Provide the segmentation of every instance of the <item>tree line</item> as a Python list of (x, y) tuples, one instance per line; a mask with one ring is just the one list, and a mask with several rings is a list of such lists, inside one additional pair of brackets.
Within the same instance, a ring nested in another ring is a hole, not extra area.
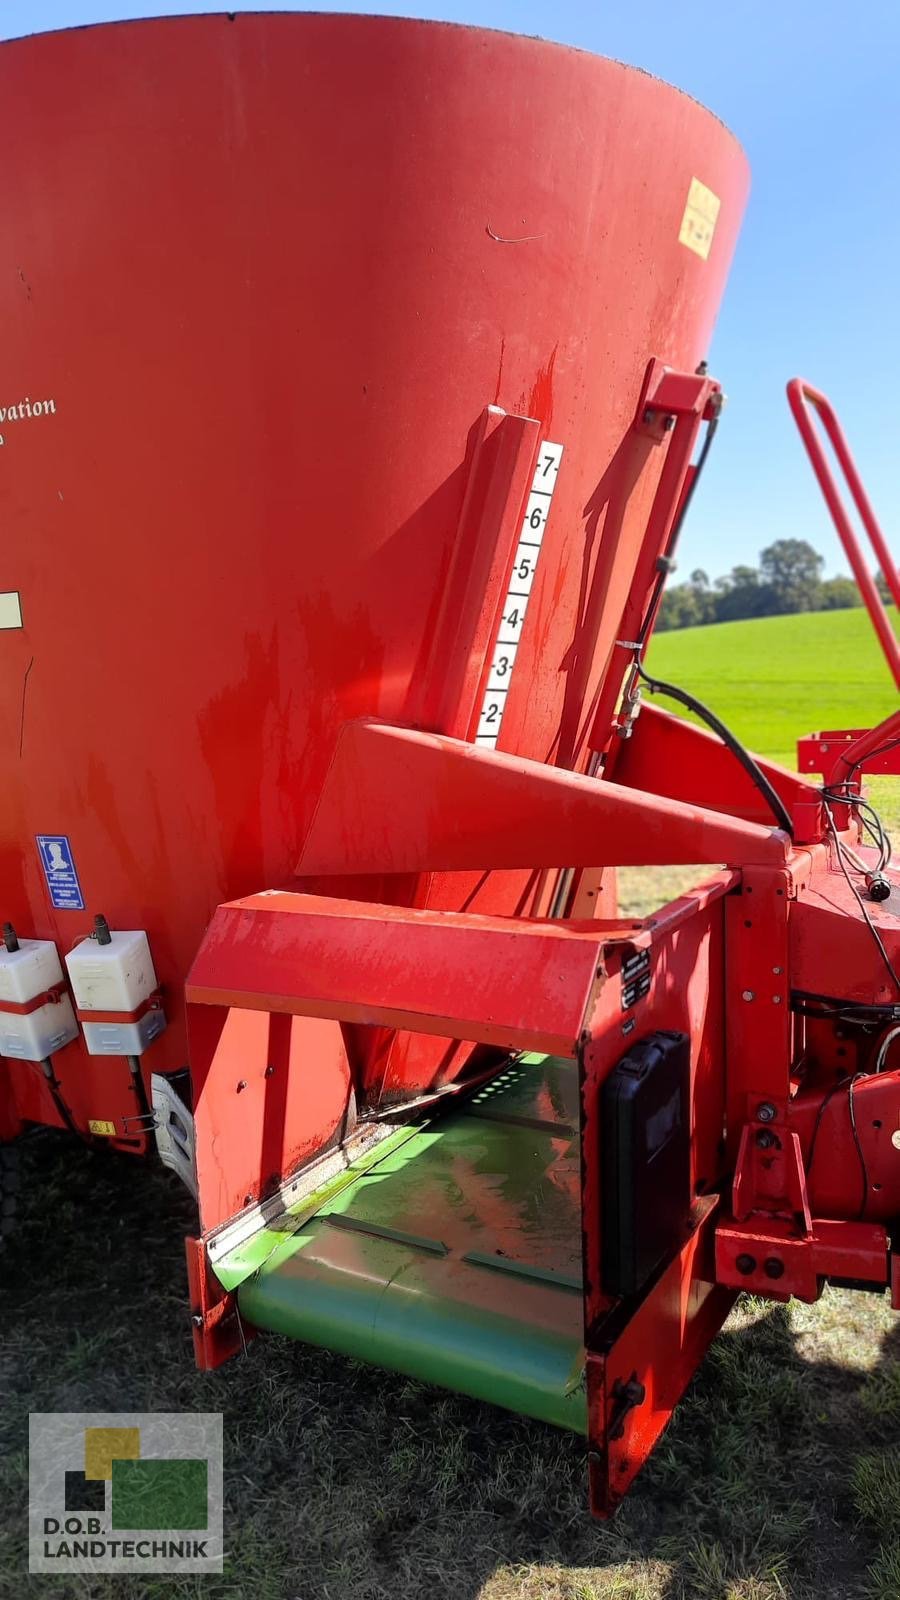
[[(824, 560), (806, 540), (781, 539), (761, 552), (759, 566), (737, 565), (728, 574), (711, 581), (703, 569), (694, 570), (687, 581), (666, 587), (656, 627), (662, 631), (761, 616), (849, 608), (863, 604), (855, 580), (842, 576), (823, 579)], [(888, 603), (890, 595), (880, 572), (876, 579), (883, 600)]]

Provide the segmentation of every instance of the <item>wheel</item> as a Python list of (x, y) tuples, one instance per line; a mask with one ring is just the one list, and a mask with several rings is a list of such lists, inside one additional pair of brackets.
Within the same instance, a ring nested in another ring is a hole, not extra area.
[(4, 1248), (6, 1239), (13, 1229), (18, 1198), (19, 1178), (19, 1151), (15, 1144), (0, 1145), (0, 1253)]

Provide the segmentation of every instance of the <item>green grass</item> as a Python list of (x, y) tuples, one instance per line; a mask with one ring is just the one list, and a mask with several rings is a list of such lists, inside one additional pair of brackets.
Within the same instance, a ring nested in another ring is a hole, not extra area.
[[(744, 1298), (719, 1337), (650, 1464), (610, 1526), (594, 1525), (586, 1514), (584, 1446), (569, 1435), (272, 1336), (251, 1343), (247, 1355), (203, 1376), (193, 1366), (181, 1236), (195, 1227), (193, 1206), (177, 1182), (153, 1166), (84, 1151), (59, 1135), (27, 1141), (21, 1224), (4, 1257), (0, 1371), (0, 1600), (32, 1593), (46, 1600), (486, 1600), (900, 1600), (900, 1325), (884, 1297), (829, 1290), (819, 1305), (782, 1307)], [(226, 1571), (221, 1579), (26, 1579), (27, 1416), (29, 1410), (222, 1410), (225, 1425)], [(796, 735), (823, 725), (866, 724), (897, 704), (863, 617), (854, 612), (733, 624), (662, 637), (653, 648), (651, 668), (699, 692), (760, 752), (790, 760)], [(626, 887), (627, 910), (646, 909), (679, 882), (634, 873)], [(900, 784), (882, 781), (896, 822)]]
[[(47, 1134), (25, 1146), (24, 1214), (6, 1263), (0, 1365), (0, 1598), (16, 1600), (25, 1592), (54, 1600), (428, 1600), (820, 1600), (891, 1599), (898, 1497), (895, 1406), (900, 1330), (884, 1299), (830, 1290), (820, 1305), (784, 1307), (745, 1299), (719, 1337), (654, 1457), (611, 1525), (597, 1525), (586, 1515), (584, 1448), (576, 1437), (270, 1335), (214, 1374), (194, 1371), (181, 1237), (194, 1226), (192, 1203), (176, 1181), (152, 1166), (87, 1151)], [(226, 1571), (220, 1579), (24, 1579), (28, 1411), (91, 1409), (222, 1410), (225, 1430)]]
[[(823, 729), (873, 725), (897, 708), (897, 693), (865, 609), (754, 619), (657, 635), (648, 654), (648, 671), (691, 691), (708, 704), (753, 751), (794, 766), (797, 736)], [(897, 613), (891, 613), (898, 632)]]

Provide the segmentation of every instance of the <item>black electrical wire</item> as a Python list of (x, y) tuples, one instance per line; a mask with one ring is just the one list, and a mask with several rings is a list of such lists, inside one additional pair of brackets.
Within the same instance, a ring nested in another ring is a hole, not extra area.
[(850, 1078), (845, 1075), (836, 1082), (824, 1096), (818, 1107), (815, 1119), (806, 1161), (806, 1171), (807, 1179), (811, 1177), (819, 1131), (827, 1107), (838, 1092), (849, 1085)]
[(811, 1178), (819, 1132), (825, 1111), (837, 1093), (846, 1088), (851, 1129), (860, 1167), (862, 1183), (860, 1207), (858, 1213), (858, 1220), (863, 1218), (868, 1201), (869, 1177), (867, 1165), (857, 1126), (854, 1101), (854, 1091), (857, 1082), (869, 1075), (864, 1072), (858, 1072), (849, 1077), (845, 1076), (837, 1081), (823, 1098), (817, 1110), (806, 1161), (806, 1171), (807, 1179)]
[(827, 804), (844, 804), (854, 809), (858, 814), (863, 825), (875, 842), (875, 846), (879, 851), (878, 871), (884, 871), (890, 860), (892, 847), (890, 838), (878, 813), (872, 805), (861, 796), (855, 793), (843, 793), (844, 784), (834, 787), (822, 786), (821, 793)]
[(864, 1217), (868, 1200), (869, 1182), (867, 1166), (857, 1126), (854, 1102), (854, 1091), (856, 1083), (868, 1075), (864, 1073), (857, 1073), (851, 1079), (848, 1089), (848, 1109), (851, 1128), (855, 1145), (861, 1168), (862, 1178), (862, 1186), (861, 1201), (858, 1216), (859, 1221)]
[(848, 779), (841, 781), (846, 783), (865, 761), (870, 761), (880, 755), (884, 754), (900, 745), (900, 735), (886, 742), (872, 751), (866, 752), (864, 756), (852, 764), (848, 770)]
[(717, 408), (708, 423), (706, 434), (696, 464), (692, 479), (684, 498), (676, 521), (671, 532), (667, 550), (669, 557), (673, 555), (691, 504), (705, 466), (720, 421), (723, 398), (719, 393), (716, 402)]
[(718, 394), (690, 483), (672, 528), (664, 555), (660, 560), (657, 580), (634, 646), (634, 669), (650, 693), (662, 693), (679, 702), (705, 722), (735, 756), (765, 800), (780, 827), (792, 838), (793, 826), (790, 814), (777, 792), (752, 756), (720, 719), (698, 699), (678, 687), (650, 677), (642, 666), (641, 658), (657, 613), (668, 574), (672, 570), (677, 544), (719, 425), (724, 397)]
[(650, 693), (660, 693), (672, 698), (700, 717), (717, 735), (736, 758), (761, 794), (775, 817), (778, 826), (793, 838), (792, 819), (783, 801), (756, 761), (726, 725), (702, 702), (687, 691), (663, 681), (650, 677), (636, 657), (635, 668)]
[(51, 1057), (47, 1056), (38, 1062), (53, 1103), (66, 1129), (85, 1143), (93, 1143), (92, 1137), (79, 1128), (63, 1096), (60, 1082), (56, 1076)]
[(691, 504), (709, 455), (713, 440), (719, 425), (723, 399), (720, 394), (717, 398), (717, 409), (708, 422), (706, 433), (690, 483), (671, 531), (665, 552), (659, 563), (659, 574), (636, 641), (642, 651), (655, 619), (667, 578), (673, 568), (676, 549)]
[(825, 808), (826, 822), (834, 844), (839, 864), (846, 881), (860, 909), (861, 914), (878, 949), (883, 962), (898, 993), (900, 993), (900, 980), (888, 954), (880, 934), (871, 917), (864, 901), (852, 879), (844, 858), (844, 854), (827, 798)]
[(897, 1025), (900, 1021), (900, 1005), (881, 1003), (870, 1004), (807, 991), (793, 990), (791, 994), (791, 1009), (795, 1014), (817, 1020), (835, 1021), (867, 1031)]

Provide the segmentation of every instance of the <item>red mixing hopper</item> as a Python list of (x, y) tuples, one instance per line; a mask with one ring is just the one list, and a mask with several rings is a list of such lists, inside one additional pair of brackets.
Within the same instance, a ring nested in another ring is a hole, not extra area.
[[(0, 1133), (46, 1122), (142, 1153), (157, 1126), (167, 1158), (198, 1182), (203, 1236), (189, 1250), (198, 1359), (214, 1365), (256, 1327), (276, 1326), (589, 1432), (595, 1509), (609, 1509), (636, 1473), (743, 1282), (759, 1292), (813, 1292), (839, 1259), (884, 1284), (896, 1175), (865, 1210), (834, 1193), (820, 1228), (792, 1115), (798, 1061), (815, 1088), (831, 1057), (791, 1009), (796, 963), (810, 965), (806, 990), (884, 1007), (896, 1001), (847, 892), (841, 977), (818, 970), (833, 900), (816, 901), (815, 871), (831, 877), (821, 792), (768, 766), (769, 800), (723, 744), (652, 709), (635, 721), (637, 678), (703, 428), (717, 421), (722, 397), (704, 362), (748, 191), (747, 161), (727, 128), (688, 96), (630, 67), (531, 39), (431, 23), (320, 15), (240, 15), (112, 25), (16, 41), (0, 49), (0, 89), (8, 125), (29, 130), (5, 148), (0, 267), (3, 566), (0, 732), (8, 759), (0, 803), (0, 903), (10, 969), (31, 951), (42, 975), (1, 993), (9, 1052), (0, 1066)], [(635, 1114), (678, 1129), (659, 1230), (614, 1189), (607, 1133)], [(615, 918), (614, 865), (702, 860), (729, 868), (646, 924)], [(378, 1330), (345, 1301), (348, 1283), (394, 1281), (400, 1249), (414, 1287)], [(607, 1083), (639, 1045), (656, 1111), (617, 1110)], [(729, 1199), (762, 1103), (782, 1158)], [(478, 1219), (470, 1238), (430, 1152), (433, 1127), (451, 1141), (454, 1190)], [(382, 1162), (388, 1200), (374, 1213), (353, 1185)], [(818, 1140), (841, 1139), (846, 1095), (816, 1124)], [(197, 1146), (174, 1076), (191, 1068)], [(897, 1095), (895, 1074), (881, 1074), (865, 1092)], [(889, 949), (900, 945), (900, 922), (881, 911)], [(846, 794), (838, 829), (857, 826)], [(502, 1122), (508, 1142), (478, 1144)]]

